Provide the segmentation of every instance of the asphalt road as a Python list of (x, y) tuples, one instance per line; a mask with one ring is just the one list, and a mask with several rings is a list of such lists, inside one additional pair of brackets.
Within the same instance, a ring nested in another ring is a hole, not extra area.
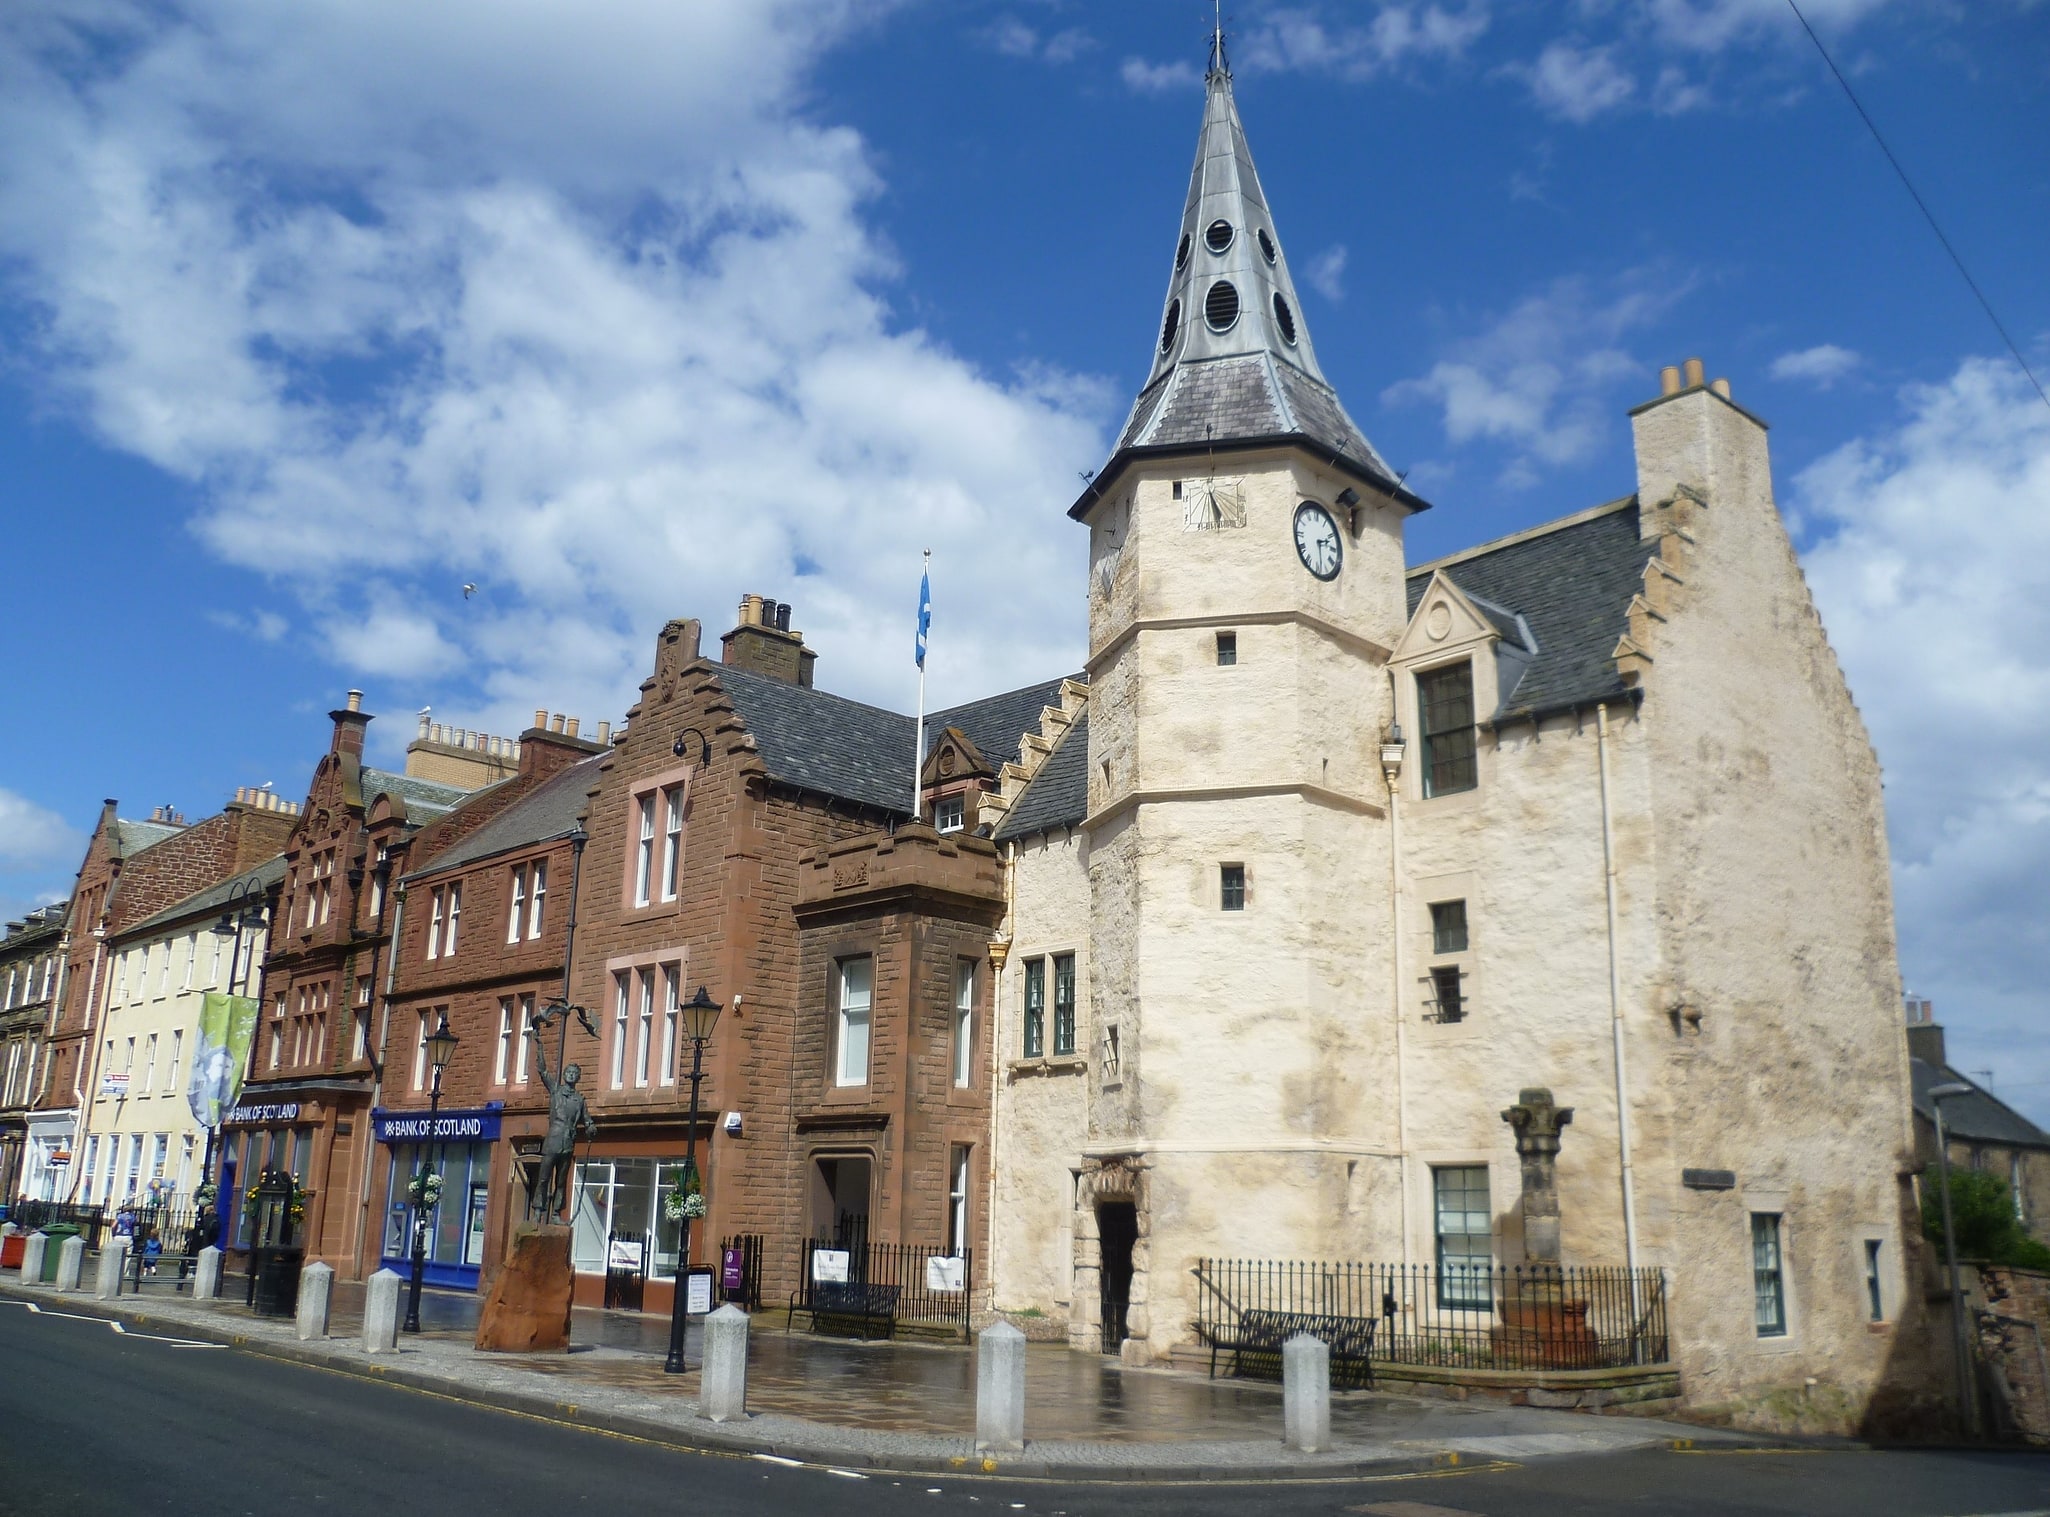
[(1367, 1514), (1371, 1517), (1550, 1517), (1554, 1514), (1903, 1514), (2050, 1514), (2050, 1458), (2001, 1454), (1901, 1453), (1697, 1454), (1660, 1451), (1371, 1481), (1282, 1486), (1075, 1487), (1010, 1481), (857, 1475), (690, 1453), (480, 1408), (397, 1387), (202, 1345), (114, 1332), (107, 1322), (0, 1302), (0, 1512), (35, 1517), (332, 1513), (401, 1517), (550, 1517), (586, 1513), (851, 1517), (908, 1512), (965, 1517), (1021, 1512), (1040, 1517), (1169, 1517), (1204, 1513)]

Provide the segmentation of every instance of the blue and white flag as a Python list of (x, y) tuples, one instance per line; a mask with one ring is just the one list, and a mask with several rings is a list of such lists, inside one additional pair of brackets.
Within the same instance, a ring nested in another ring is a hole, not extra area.
[(917, 666), (922, 672), (925, 664), (931, 616), (931, 607), (929, 574), (922, 575), (918, 609), (915, 658)]

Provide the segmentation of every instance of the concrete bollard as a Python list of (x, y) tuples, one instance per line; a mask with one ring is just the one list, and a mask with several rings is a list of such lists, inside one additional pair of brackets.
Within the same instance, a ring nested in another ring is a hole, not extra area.
[(362, 1343), (366, 1353), (395, 1352), (398, 1341), (402, 1279), (397, 1273), (388, 1269), (379, 1269), (366, 1284)]
[(296, 1330), (299, 1341), (321, 1340), (327, 1338), (334, 1271), (330, 1266), (317, 1262), (303, 1268), (300, 1273), (296, 1308)]
[(130, 1239), (124, 1236), (110, 1238), (99, 1254), (94, 1293), (95, 1299), (104, 1301), (116, 1299), (120, 1294), (123, 1270), (129, 1253)]
[(705, 1317), (703, 1331), (704, 1354), (701, 1377), (700, 1414), (719, 1422), (746, 1418), (749, 1315), (730, 1302)]
[(195, 1300), (213, 1300), (219, 1297), (223, 1252), (218, 1247), (210, 1245), (200, 1250), (197, 1259), (193, 1296)]
[(29, 1234), (25, 1241), (19, 1277), (21, 1283), (26, 1286), (40, 1286), (45, 1263), (48, 1237), (39, 1230)]
[(978, 1334), (976, 1419), (978, 1451), (1023, 1451), (1024, 1445), (1025, 1362), (1026, 1340), (1020, 1330), (1001, 1320)]
[(55, 1286), (59, 1291), (74, 1291), (79, 1290), (85, 1250), (84, 1239), (79, 1236), (72, 1236), (64, 1240), (60, 1247)]
[(1286, 1340), (1282, 1348), (1284, 1391), (1284, 1446), (1296, 1451), (1310, 1454), (1331, 1449), (1329, 1349), (1325, 1343), (1304, 1333)]

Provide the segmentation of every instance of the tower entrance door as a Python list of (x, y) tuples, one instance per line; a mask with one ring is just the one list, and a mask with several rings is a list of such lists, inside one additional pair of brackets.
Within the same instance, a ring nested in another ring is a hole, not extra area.
[(1127, 1318), (1133, 1274), (1133, 1253), (1137, 1235), (1136, 1205), (1130, 1200), (1099, 1201), (1096, 1210), (1099, 1241), (1102, 1351), (1107, 1354), (1118, 1353), (1127, 1336)]

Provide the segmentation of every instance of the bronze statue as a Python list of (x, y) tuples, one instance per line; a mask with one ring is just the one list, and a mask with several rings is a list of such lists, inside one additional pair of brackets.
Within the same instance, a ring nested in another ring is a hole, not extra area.
[(537, 1065), (542, 1082), (549, 1095), (549, 1123), (529, 1201), (528, 1220), (547, 1223), (558, 1217), (567, 1201), (577, 1136), (594, 1137), (598, 1128), (578, 1087), (582, 1069), (575, 1063), (567, 1063), (559, 1079), (550, 1073), (538, 1027), (529, 1027), (528, 1036), (534, 1038)]

